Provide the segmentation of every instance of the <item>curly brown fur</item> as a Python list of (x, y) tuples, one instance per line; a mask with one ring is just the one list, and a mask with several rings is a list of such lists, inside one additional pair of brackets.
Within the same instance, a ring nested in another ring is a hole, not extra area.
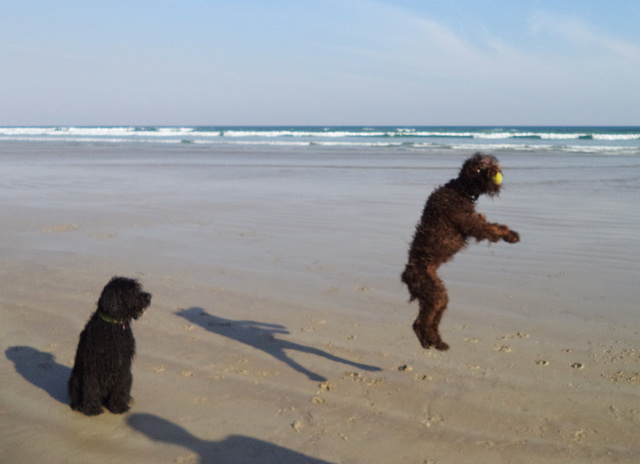
[(434, 347), (439, 350), (446, 350), (450, 347), (443, 341), (439, 333), (439, 324), (448, 302), (447, 290), (436, 272), (440, 265), (450, 260), (455, 254), (466, 246), (469, 238), (494, 242), (501, 240), (511, 243), (519, 242), (519, 234), (511, 230), (505, 225), (487, 222), (484, 215), (475, 212), (475, 202), (480, 195), (494, 196), (499, 194), (501, 186), (500, 180), (495, 178), (501, 172), (499, 162), (494, 156), (477, 153), (465, 161), (457, 178), (438, 188), (431, 194), (426, 203), (421, 220), (417, 226), (413, 241), (409, 251), (408, 262), (402, 276), (402, 280), (407, 286), (412, 300), (419, 300), (419, 314), (413, 325), (413, 329), (424, 348)]
[(114, 277), (104, 288), (97, 304), (97, 309), (88, 322), (80, 335), (74, 365), (68, 385), (71, 408), (89, 416), (103, 413), (103, 406), (113, 413), (120, 414), (129, 410), (130, 392), (132, 382), (131, 365), (135, 350), (135, 342), (130, 325), (132, 319), (137, 319), (150, 304), (151, 295), (143, 291), (137, 280), (121, 277)]

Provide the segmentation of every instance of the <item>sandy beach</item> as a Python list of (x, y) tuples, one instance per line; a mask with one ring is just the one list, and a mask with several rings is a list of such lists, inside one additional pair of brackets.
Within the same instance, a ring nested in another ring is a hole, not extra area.
[[(468, 153), (424, 153), (399, 149), (383, 152), (314, 147), (294, 148), (243, 147), (214, 151), (206, 147), (178, 145), (6, 143), (2, 145), (0, 327), (4, 355), (0, 361), (0, 461), (8, 463), (438, 463), (640, 463), (640, 327), (638, 317), (640, 253), (639, 158), (545, 153), (497, 152), (504, 171), (504, 189), (499, 199), (479, 199), (478, 208), (489, 220), (506, 224), (521, 234), (521, 243), (473, 244), (440, 270), (451, 300), (442, 322), (443, 339), (452, 346), (448, 353), (422, 349), (410, 327), (418, 311), (399, 279), (414, 228), (430, 190), (454, 177)], [(85, 417), (69, 408), (66, 388), (80, 332), (91, 315), (103, 287), (114, 274), (137, 278), (153, 296), (150, 310), (132, 325), (138, 347), (133, 367), (133, 406), (127, 414)]]

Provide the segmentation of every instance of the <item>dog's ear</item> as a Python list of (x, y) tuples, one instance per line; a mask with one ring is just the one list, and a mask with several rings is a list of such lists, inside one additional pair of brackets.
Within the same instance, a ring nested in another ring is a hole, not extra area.
[(459, 178), (465, 182), (472, 182), (478, 175), (482, 169), (484, 164), (483, 159), (483, 155), (478, 152), (466, 160), (463, 164), (459, 173)]
[(113, 280), (105, 286), (98, 301), (98, 309), (105, 314), (114, 317), (119, 317), (122, 306), (122, 297), (121, 292), (117, 285), (115, 285)]

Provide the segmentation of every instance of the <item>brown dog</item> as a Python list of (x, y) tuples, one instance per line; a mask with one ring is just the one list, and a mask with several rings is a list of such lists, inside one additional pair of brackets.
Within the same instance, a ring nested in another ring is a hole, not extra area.
[(465, 161), (457, 178), (438, 188), (428, 198), (420, 222), (417, 226), (406, 267), (402, 275), (402, 281), (407, 285), (412, 301), (417, 298), (420, 305), (418, 317), (412, 326), (424, 349), (434, 347), (439, 350), (446, 350), (450, 347), (441, 339), (438, 328), (443, 313), (447, 307), (448, 299), (445, 286), (437, 274), (438, 267), (449, 260), (459, 251), (466, 246), (469, 238), (496, 242), (501, 239), (509, 243), (519, 242), (519, 234), (504, 225), (487, 222), (484, 215), (475, 212), (475, 203), (478, 197), (483, 194), (494, 196), (500, 192), (502, 177), (500, 165), (494, 156), (477, 153)]

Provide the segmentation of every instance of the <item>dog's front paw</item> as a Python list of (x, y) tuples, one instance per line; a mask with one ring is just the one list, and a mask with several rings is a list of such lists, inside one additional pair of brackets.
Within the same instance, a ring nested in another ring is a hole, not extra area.
[(503, 238), (503, 240), (509, 243), (515, 243), (519, 242), (520, 238), (518, 233), (512, 230), (510, 230)]
[(103, 409), (101, 405), (97, 404), (85, 404), (76, 406), (72, 405), (72, 409), (82, 413), (87, 416), (95, 416), (103, 413)]
[(114, 404), (112, 405), (107, 405), (107, 408), (111, 413), (116, 414), (122, 414), (130, 410), (130, 406), (127, 404)]

